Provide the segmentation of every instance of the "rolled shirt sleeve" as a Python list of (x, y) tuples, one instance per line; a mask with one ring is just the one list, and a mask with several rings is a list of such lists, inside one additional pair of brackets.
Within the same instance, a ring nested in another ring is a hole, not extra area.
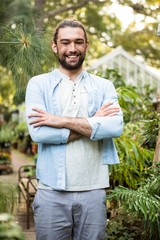
[(122, 133), (123, 127), (123, 114), (119, 105), (118, 98), (115, 88), (112, 82), (106, 80), (104, 83), (103, 87), (101, 90), (102, 93), (103, 91), (103, 100), (100, 106), (100, 107), (104, 105), (104, 104), (108, 102), (112, 103), (112, 106), (115, 107), (119, 107), (120, 109), (121, 110), (115, 114), (117, 115), (112, 116), (98, 117), (94, 116), (94, 115), (88, 118), (87, 119), (92, 129), (92, 133), (90, 139), (93, 140), (98, 140), (102, 139), (115, 138), (119, 137)]
[(92, 128), (92, 133), (90, 139), (95, 140), (105, 139), (110, 138), (114, 138), (118, 137), (122, 134), (123, 124), (123, 120), (122, 116), (116, 116), (112, 117), (95, 117), (87, 118), (87, 120)]

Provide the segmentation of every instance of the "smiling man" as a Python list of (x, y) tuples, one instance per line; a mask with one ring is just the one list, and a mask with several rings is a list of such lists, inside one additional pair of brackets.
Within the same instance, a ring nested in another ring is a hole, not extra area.
[(33, 204), (37, 240), (100, 240), (105, 239), (106, 221), (106, 188), (109, 187), (109, 179), (108, 164), (115, 164), (119, 162), (113, 139), (121, 135), (123, 126), (123, 122), (122, 113), (119, 106), (116, 92), (112, 83), (108, 80), (98, 77), (87, 72), (83, 68), (83, 64), (88, 46), (88, 41), (86, 31), (83, 25), (76, 20), (68, 19), (60, 23), (55, 30), (52, 46), (53, 51), (56, 55), (59, 62), (59, 68), (48, 73), (39, 75), (32, 78), (28, 84), (26, 94), (26, 117), (30, 134), (34, 142), (38, 142), (38, 156), (36, 169), (38, 182), (38, 189)]
[(87, 37), (84, 38), (84, 34), (82, 29), (80, 28), (75, 28), (69, 27), (67, 28), (61, 29), (59, 30), (58, 39), (56, 39), (56, 35), (55, 35), (52, 47), (53, 50), (57, 55), (60, 65), (63, 69), (72, 70), (82, 69), (82, 64), (85, 58), (85, 54), (88, 47)]

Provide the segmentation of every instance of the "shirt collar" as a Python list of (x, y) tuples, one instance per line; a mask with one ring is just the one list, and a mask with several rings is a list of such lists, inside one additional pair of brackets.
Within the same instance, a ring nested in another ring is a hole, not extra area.
[[(52, 82), (52, 86), (54, 90), (56, 86), (62, 81), (63, 77), (65, 77), (69, 79), (68, 76), (60, 72), (59, 69), (54, 69), (54, 70), (50, 72), (50, 77)], [(88, 78), (88, 74), (85, 70), (81, 70), (83, 71), (78, 75), (78, 79), (79, 78), (82, 80), (86, 80)], [(85, 81), (85, 84), (87, 84), (87, 81)]]
[[(66, 74), (62, 73), (59, 69), (55, 69), (56, 73), (56, 74), (60, 80), (66, 79), (69, 80), (70, 79)], [(85, 70), (82, 70), (78, 76), (76, 78), (74, 82), (78, 80), (82, 80), (85, 76)]]

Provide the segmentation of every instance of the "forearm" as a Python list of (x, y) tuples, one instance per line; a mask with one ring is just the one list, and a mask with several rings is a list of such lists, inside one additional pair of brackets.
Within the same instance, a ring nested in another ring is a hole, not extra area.
[(90, 125), (86, 119), (84, 118), (65, 117), (61, 116), (54, 115), (47, 112), (41, 109), (33, 108), (32, 107), (33, 113), (29, 114), (28, 116), (29, 120), (30, 118), (29, 125), (31, 125), (33, 129), (36, 128), (36, 129), (42, 126), (45, 127), (49, 127), (57, 129), (66, 129), (74, 131), (75, 132), (70, 132), (70, 136), (67, 142), (75, 140), (79, 138), (80, 137), (79, 134), (88, 137), (90, 137), (92, 132), (92, 129)]
[(34, 128), (31, 126), (29, 126), (29, 132), (31, 137), (33, 141), (38, 143), (53, 144), (63, 144), (68, 142), (69, 135), (70, 133), (70, 131), (71, 130), (62, 128), (64, 129), (55, 128), (48, 126), (46, 126)]
[[(46, 124), (35, 127), (34, 126), (34, 125), (29, 123), (36, 118), (32, 117), (34, 118), (27, 117), (30, 115), (36, 113), (32, 110), (32, 106), (28, 105), (26, 105), (26, 120), (28, 127), (29, 132), (31, 137), (33, 141), (38, 143), (55, 144), (60, 144), (67, 143), (70, 132), (70, 129), (52, 127), (52, 126)], [(34, 105), (36, 105), (35, 103)]]
[(64, 123), (62, 123), (64, 128), (67, 128), (77, 133), (76, 135), (75, 133), (75, 136), (77, 139), (81, 137), (81, 135), (85, 136), (90, 138), (92, 131), (92, 129), (90, 125), (86, 119), (84, 118), (79, 118), (67, 117), (63, 117), (62, 122)]
[[(75, 140), (79, 138), (79, 134), (83, 136), (85, 136), (92, 139), (92, 136), (100, 129), (100, 136), (102, 133), (102, 140), (104, 136), (104, 138), (116, 136), (115, 135), (116, 130), (108, 134), (108, 131), (110, 132), (111, 128), (113, 128), (112, 124), (110, 125), (109, 126), (109, 130), (108, 127), (108, 119), (111, 124), (114, 118), (112, 117), (117, 114), (118, 111), (119, 113), (119, 108), (115, 107), (110, 107), (111, 103), (106, 103), (95, 113), (95, 117), (92, 117), (93, 120), (89, 121), (89, 119), (74, 117), (67, 117), (54, 115), (45, 111), (41, 109), (35, 108), (31, 109), (35, 112), (32, 113), (27, 116), (32, 120), (28, 123), (34, 127), (35, 128), (42, 126), (49, 126), (53, 128), (64, 129), (72, 130), (73, 132), (74, 133), (70, 133), (70, 136), (67, 142)], [(115, 124), (117, 125), (118, 122), (116, 120)], [(93, 119), (96, 118), (96, 120)]]

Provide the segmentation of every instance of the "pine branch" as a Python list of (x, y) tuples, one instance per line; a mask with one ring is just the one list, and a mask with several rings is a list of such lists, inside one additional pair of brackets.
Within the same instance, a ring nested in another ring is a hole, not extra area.
[(7, 42), (3, 41), (5, 42), (0, 42), (0, 44), (23, 44), (20, 42), (12, 42), (14, 41)]
[(14, 30), (9, 27), (2, 27), (3, 37), (1, 43), (0, 41), (0, 46), (3, 45), (3, 47), (0, 47), (1, 59), (1, 64), (5, 66), (12, 71), (12, 75), (17, 87), (18, 91), (24, 87), (30, 77), (36, 74), (42, 70), (42, 61), (46, 60), (48, 52), (48, 47), (46, 43), (46, 40), (43, 33), (37, 34), (37, 30), (33, 24), (28, 26), (26, 22), (23, 22), (17, 26)]

